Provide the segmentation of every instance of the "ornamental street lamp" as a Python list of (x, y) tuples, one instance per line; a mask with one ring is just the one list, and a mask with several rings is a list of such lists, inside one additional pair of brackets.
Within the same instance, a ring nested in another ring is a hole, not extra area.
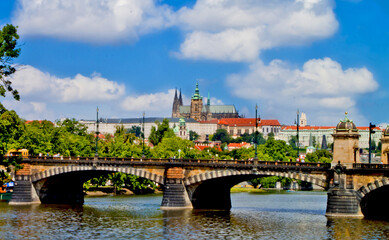
[(369, 125), (369, 157), (368, 155), (369, 164), (371, 164), (371, 149), (372, 151), (371, 144), (371, 135), (375, 133), (374, 128), (377, 126), (375, 125), (370, 122)]
[(256, 104), (255, 113), (255, 136), (254, 145), (255, 149), (254, 164), (258, 164), (257, 148), (258, 132), (258, 126), (257, 113), (258, 107)]
[(300, 122), (299, 117), (299, 110), (297, 110), (297, 126), (296, 124), (297, 128), (297, 144), (296, 142), (298, 154), (298, 158), (300, 158), (299, 151), (299, 124), (300, 124), (299, 120)]
[(98, 106), (96, 110), (97, 115), (96, 122), (96, 139), (95, 154), (96, 159), (98, 156), (98, 148), (99, 132), (99, 127), (98, 112), (99, 111)]
[(143, 112), (142, 128), (142, 158), (146, 157), (145, 156), (144, 151), (144, 136), (145, 138), (144, 131), (145, 116), (145, 112)]

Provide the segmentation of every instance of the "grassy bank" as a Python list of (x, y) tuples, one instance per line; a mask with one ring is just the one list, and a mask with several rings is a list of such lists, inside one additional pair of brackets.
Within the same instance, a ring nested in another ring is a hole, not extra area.
[(232, 193), (247, 192), (258, 193), (262, 193), (267, 192), (266, 190), (262, 189), (246, 188), (233, 187), (230, 192)]

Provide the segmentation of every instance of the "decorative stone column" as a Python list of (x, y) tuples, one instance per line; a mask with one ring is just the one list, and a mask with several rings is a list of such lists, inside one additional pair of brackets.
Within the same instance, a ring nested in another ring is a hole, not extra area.
[(358, 132), (358, 130), (352, 120), (349, 120), (347, 116), (347, 111), (346, 113), (345, 119), (340, 121), (337, 126), (335, 131), (332, 135), (334, 139), (333, 156), (332, 167), (336, 166), (339, 162), (348, 168), (352, 168), (353, 163), (360, 163), (359, 146), (359, 139), (360, 135)]
[(389, 164), (389, 125), (385, 130), (381, 139), (382, 146), (381, 149), (381, 162), (384, 164)]
[(332, 165), (333, 169), (333, 183), (328, 192), (326, 216), (331, 217), (363, 217), (360, 207), (359, 201), (357, 197), (357, 193), (354, 189), (352, 177), (347, 178), (347, 168), (353, 168), (353, 163), (360, 163), (359, 148), (359, 139), (360, 135), (354, 123), (348, 119), (346, 111), (345, 119), (339, 122), (333, 135), (334, 140)]
[(172, 209), (193, 208), (192, 204), (190, 200), (186, 189), (183, 182), (184, 174), (184, 168), (174, 167), (166, 169), (165, 176), (166, 174), (164, 188), (162, 204), (161, 205), (161, 209), (166, 209), (164, 210)]

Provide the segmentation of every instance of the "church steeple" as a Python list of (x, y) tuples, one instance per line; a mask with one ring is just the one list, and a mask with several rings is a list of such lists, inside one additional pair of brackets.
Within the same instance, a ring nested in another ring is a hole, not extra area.
[(210, 93), (208, 92), (207, 105), (210, 106)]
[(172, 115), (172, 117), (177, 117), (179, 114), (179, 108), (180, 104), (179, 100), (177, 96), (177, 87), (175, 90), (175, 94), (173, 102)]
[(183, 106), (182, 93), (180, 88), (179, 100), (177, 101), (179, 101), (179, 105), (182, 106)]
[(199, 91), (198, 82), (196, 82), (196, 86), (194, 95), (192, 97), (193, 100), (198, 100), (203, 98), (201, 97)]

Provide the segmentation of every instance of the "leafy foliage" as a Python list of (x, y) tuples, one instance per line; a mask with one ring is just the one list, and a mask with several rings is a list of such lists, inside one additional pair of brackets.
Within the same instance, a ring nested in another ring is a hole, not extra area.
[(199, 139), (199, 134), (194, 131), (190, 130), (189, 133), (189, 140), (192, 141)]
[(17, 40), (19, 39), (19, 35), (17, 33), (17, 27), (10, 24), (6, 24), (0, 32), (0, 78), (1, 82), (0, 87), (0, 95), (4, 97), (7, 91), (12, 93), (14, 99), (19, 100), (20, 98), (18, 91), (12, 88), (12, 82), (7, 78), (13, 74), (16, 70), (13, 64), (13, 60), (19, 56), (20, 52), (20, 48), (17, 48)]
[(132, 126), (131, 128), (127, 130), (127, 133), (133, 133), (136, 137), (141, 138), (145, 135), (143, 133), (140, 126)]
[(169, 128), (169, 120), (165, 118), (162, 123), (160, 123), (157, 121), (155, 122), (157, 126), (158, 127), (153, 126), (150, 133), (149, 140), (154, 146), (156, 146), (161, 142), (164, 137), (171, 137), (176, 136), (171, 128)]
[(227, 132), (227, 130), (225, 129), (217, 129), (216, 133), (212, 136), (212, 141), (221, 141), (223, 143), (229, 143), (231, 142), (231, 138)]
[(281, 140), (276, 140), (273, 138), (269, 138), (264, 145), (259, 145), (259, 150), (263, 153), (268, 155), (272, 160), (277, 161), (294, 161), (297, 157), (297, 151), (294, 150), (291, 146), (286, 144), (287, 143)]
[(328, 150), (322, 149), (323, 150), (318, 150), (312, 153), (307, 154), (305, 160), (307, 162), (316, 162), (327, 163), (331, 163), (332, 159), (332, 152), (331, 154)]

